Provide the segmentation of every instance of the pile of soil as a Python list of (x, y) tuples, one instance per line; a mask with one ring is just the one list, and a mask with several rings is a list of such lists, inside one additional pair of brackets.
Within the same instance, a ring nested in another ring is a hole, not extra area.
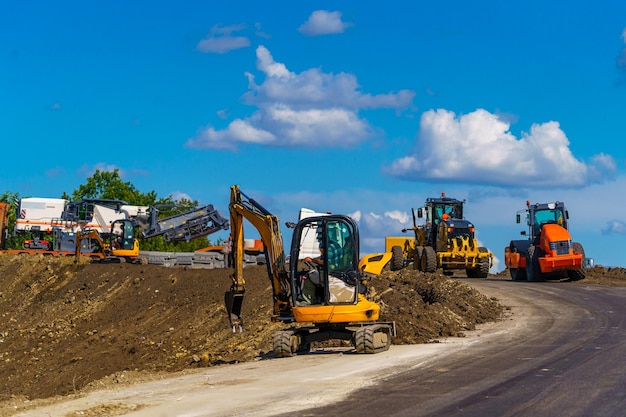
[[(242, 313), (246, 321), (243, 333), (232, 333), (224, 305), (224, 294), (231, 285), (230, 269), (196, 269), (150, 265), (76, 263), (70, 258), (0, 254), (0, 401), (5, 403), (65, 395), (108, 384), (136, 382), (172, 372), (270, 357), (272, 334), (284, 325), (269, 321), (272, 304), (271, 289), (265, 265), (245, 267), (246, 290)], [(398, 336), (393, 339), (393, 344), (409, 344), (433, 342), (443, 336), (463, 336), (463, 332), (474, 329), (477, 324), (502, 318), (504, 308), (497, 300), (488, 298), (460, 280), (437, 274), (425, 274), (409, 269), (385, 273), (371, 281), (370, 288), (382, 308), (380, 320), (396, 322)], [(621, 277), (626, 277), (624, 270), (620, 270)]]

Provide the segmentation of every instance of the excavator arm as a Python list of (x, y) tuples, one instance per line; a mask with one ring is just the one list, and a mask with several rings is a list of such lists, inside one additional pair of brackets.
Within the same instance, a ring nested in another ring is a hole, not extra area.
[(163, 236), (166, 242), (175, 241), (188, 241), (209, 235), (223, 229), (225, 231), (228, 227), (228, 220), (223, 217), (213, 205), (209, 204), (186, 212), (159, 219), (158, 214), (159, 211), (157, 207), (150, 207), (150, 218), (143, 218), (139, 217), (136, 221), (141, 230), (141, 237), (145, 239), (157, 236)]
[(272, 284), (274, 304), (273, 311), (273, 318), (291, 316), (291, 307), (290, 300), (291, 294), (282, 237), (277, 216), (271, 214), (257, 202), (244, 194), (238, 186), (232, 186), (229, 208), (230, 218), (230, 235), (232, 246), (232, 253), (234, 264), (234, 270), (231, 276), (232, 282), (230, 289), (225, 295), (226, 308), (233, 331), (243, 331), (243, 320), (241, 316), (241, 310), (245, 289), (245, 281), (243, 275), (244, 231), (243, 223), (244, 219), (249, 221), (259, 233), (264, 246), (268, 275)]

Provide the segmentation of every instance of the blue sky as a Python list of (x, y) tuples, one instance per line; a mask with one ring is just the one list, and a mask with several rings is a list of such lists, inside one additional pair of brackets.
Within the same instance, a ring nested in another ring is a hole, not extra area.
[[(571, 233), (598, 265), (625, 266), (626, 214), (625, 177), (626, 87), (626, 2), (600, 1), (585, 6), (564, 2), (511, 2), (315, 1), (286, 2), (138, 1), (129, 2), (35, 1), (0, 4), (0, 134), (4, 148), (0, 191), (18, 192), (22, 197), (57, 197), (78, 187), (96, 170), (118, 170), (143, 193), (154, 190), (161, 196), (187, 197), (218, 207), (226, 216), (230, 185), (236, 184), (284, 221), (295, 220), (300, 207), (353, 215), (360, 222), (362, 253), (382, 251), (385, 235), (396, 235), (411, 222), (411, 209), (440, 194), (467, 200), (466, 217), (475, 223), (479, 240), (497, 255), (496, 271), (502, 269), (503, 248), (525, 228), (515, 224), (515, 213), (530, 202), (564, 201), (569, 209)], [(247, 225), (247, 237), (257, 236), (252, 227)]]

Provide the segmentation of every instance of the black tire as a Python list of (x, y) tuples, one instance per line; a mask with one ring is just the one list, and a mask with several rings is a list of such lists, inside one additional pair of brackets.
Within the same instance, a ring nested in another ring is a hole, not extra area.
[(389, 325), (383, 324), (372, 325), (364, 326), (356, 330), (353, 336), (353, 343), (356, 349), (357, 353), (363, 353), (372, 354), (388, 350), (391, 344), (391, 329)]
[(568, 276), (571, 281), (576, 281), (584, 279), (586, 276), (586, 259), (584, 250), (583, 245), (577, 242), (573, 242), (572, 245), (574, 252), (581, 253), (582, 255), (582, 265), (580, 269), (570, 270), (568, 272)]
[(416, 270), (420, 270), (421, 272), (421, 263), (420, 258), (421, 260), (421, 253), (423, 249), (423, 247), (419, 246), (417, 246), (414, 251), (413, 256), (413, 269)]
[(531, 244), (528, 248), (526, 258), (526, 272), (527, 280), (532, 282), (543, 281), (544, 277), (539, 265), (539, 259), (542, 255), (541, 249)]
[(366, 353), (370, 354), (375, 352), (374, 341), (374, 333), (372, 329), (368, 327), (362, 327), (357, 329), (354, 335), (354, 343), (357, 353)]
[(436, 272), (437, 268), (437, 256), (435, 250), (429, 246), (425, 246), (420, 256), (420, 263), (421, 267), (420, 270), (428, 273), (432, 273)]
[(299, 343), (296, 350), (296, 355), (307, 354), (310, 352), (311, 347), (310, 343), (306, 343), (307, 338), (310, 332), (308, 328), (301, 328), (296, 331), (296, 339)]
[(511, 279), (514, 281), (525, 281), (527, 280), (526, 269), (524, 268), (509, 268), (510, 276), (511, 274)]
[(390, 267), (391, 271), (396, 271), (402, 269), (404, 266), (404, 254), (402, 248), (399, 246), (393, 246), (391, 249), (392, 257), (390, 263)]
[(478, 267), (475, 271), (476, 278), (487, 278), (489, 274), (490, 265), (489, 258), (480, 258), (478, 262)]
[(297, 337), (292, 330), (277, 331), (273, 336), (273, 349), (274, 357), (278, 358), (287, 357), (291, 357), (295, 355), (298, 345), (297, 341)]
[(470, 268), (466, 269), (466, 276), (469, 278), (477, 278), (477, 268)]

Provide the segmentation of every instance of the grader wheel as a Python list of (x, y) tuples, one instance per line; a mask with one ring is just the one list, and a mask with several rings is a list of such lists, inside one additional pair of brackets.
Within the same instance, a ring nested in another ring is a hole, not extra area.
[(421, 255), (423, 248), (424, 247), (418, 246), (417, 246), (414, 251), (413, 256), (413, 269), (416, 270), (421, 270)]
[(401, 246), (394, 246), (391, 248), (392, 256), (390, 263), (390, 267), (391, 271), (396, 271), (402, 269), (404, 266), (404, 254)]
[(423, 272), (432, 273), (436, 272), (437, 268), (437, 255), (434, 248), (429, 246), (425, 246), (420, 256), (421, 266), (420, 270)]

